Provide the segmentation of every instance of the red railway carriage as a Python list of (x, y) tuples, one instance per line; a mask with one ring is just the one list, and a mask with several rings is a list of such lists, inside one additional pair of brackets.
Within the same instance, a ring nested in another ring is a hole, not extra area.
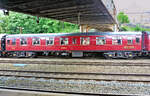
[(103, 54), (108, 58), (126, 58), (133, 57), (140, 53), (142, 49), (142, 33), (140, 32), (123, 32), (111, 33), (113, 32), (107, 33), (96, 32), (92, 32), (90, 33), (74, 33), (64, 34), (66, 33), (58, 34), (30, 34), (8, 35), (6, 38), (6, 51), (11, 55), (19, 57), (30, 57), (34, 56), (38, 54), (47, 54), (45, 55), (51, 54), (64, 55), (68, 55), (72, 54), (73, 57), (81, 57), (85, 55), (93, 54), (94, 53), (99, 54)]

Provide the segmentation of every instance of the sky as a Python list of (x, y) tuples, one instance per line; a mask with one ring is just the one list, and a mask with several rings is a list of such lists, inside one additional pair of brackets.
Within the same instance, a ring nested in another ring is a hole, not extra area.
[[(114, 0), (114, 1), (117, 11), (118, 14), (121, 10), (122, 11), (127, 14), (129, 18), (132, 23), (138, 23), (142, 24), (149, 23), (150, 25), (150, 4), (150, 0)], [(144, 12), (149, 12), (149, 13), (142, 13)]]
[(134, 12), (138, 12), (149, 11), (150, 13), (150, 0), (114, 0), (117, 10), (119, 11)]

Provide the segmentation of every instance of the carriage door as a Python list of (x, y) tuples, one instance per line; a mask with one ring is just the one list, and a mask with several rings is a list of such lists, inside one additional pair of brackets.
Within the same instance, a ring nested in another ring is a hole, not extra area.
[(1, 40), (1, 50), (4, 51), (6, 50), (6, 35), (2, 37)]

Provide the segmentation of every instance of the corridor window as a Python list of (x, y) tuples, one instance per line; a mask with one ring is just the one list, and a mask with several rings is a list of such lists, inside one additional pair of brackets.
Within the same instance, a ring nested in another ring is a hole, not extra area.
[(81, 37), (81, 45), (89, 45), (90, 43), (90, 38), (88, 37)]
[(133, 38), (132, 37), (128, 37), (127, 39), (127, 43), (128, 45), (132, 45), (133, 43)]
[(96, 45), (102, 45), (106, 44), (106, 40), (105, 37), (96, 37)]
[(60, 38), (60, 44), (63, 45), (68, 45), (68, 38)]
[(33, 38), (32, 40), (32, 44), (35, 45), (40, 45), (40, 38)]
[(113, 37), (112, 40), (112, 44), (115, 45), (121, 45), (122, 43), (122, 38), (120, 37)]
[(46, 38), (46, 45), (54, 45), (54, 38), (50, 37), (51, 38)]
[(16, 45), (16, 38), (13, 38), (12, 41), (12, 45)]
[(21, 38), (20, 41), (21, 45), (27, 45), (27, 38)]

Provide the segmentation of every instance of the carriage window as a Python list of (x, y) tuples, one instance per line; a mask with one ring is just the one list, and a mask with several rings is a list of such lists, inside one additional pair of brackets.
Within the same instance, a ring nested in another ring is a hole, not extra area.
[(20, 41), (21, 45), (27, 45), (27, 38), (21, 38)]
[(133, 38), (132, 37), (128, 37), (127, 40), (127, 44), (129, 45), (133, 44)]
[(112, 44), (115, 45), (121, 45), (122, 43), (122, 38), (120, 37), (113, 37), (112, 40)]
[(15, 38), (13, 39), (12, 40), (12, 45), (16, 45), (16, 38)]
[(77, 39), (75, 38), (72, 39), (72, 44), (77, 44)]
[(7, 40), (7, 44), (10, 45), (10, 40)]
[(40, 38), (33, 38), (32, 40), (32, 44), (35, 45), (40, 45)]
[(81, 37), (81, 45), (89, 45), (90, 43), (90, 38), (88, 37)]
[(96, 37), (96, 45), (102, 45), (106, 44), (106, 42), (105, 37)]
[(46, 38), (46, 45), (54, 45), (54, 38)]
[(140, 43), (140, 38), (136, 37), (136, 43)]
[(68, 38), (61, 38), (60, 41), (61, 45), (68, 45)]

